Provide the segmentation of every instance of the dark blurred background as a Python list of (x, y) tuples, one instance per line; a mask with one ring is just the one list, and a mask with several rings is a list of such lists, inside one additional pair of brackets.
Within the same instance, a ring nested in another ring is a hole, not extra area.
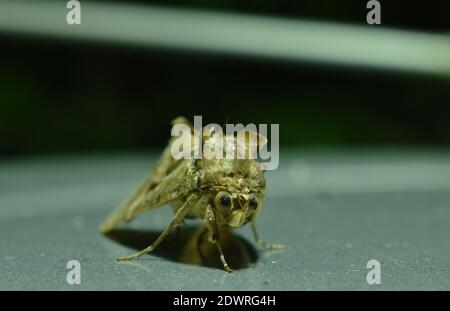
[[(160, 49), (143, 49), (122, 46), (50, 39), (0, 33), (0, 155), (4, 157), (25, 156), (36, 154), (157, 149), (163, 146), (169, 138), (170, 120), (181, 114), (189, 118), (196, 114), (204, 116), (204, 122), (279, 123), (281, 147), (303, 147), (320, 146), (335, 147), (391, 145), (406, 146), (448, 147), (450, 143), (450, 80), (441, 77), (306, 63), (291, 63)], [(365, 25), (366, 1), (351, 1), (311, 0), (306, 1), (268, 0), (249, 1), (227, 0), (214, 1), (190, 0), (140, 1), (138, 2), (184, 8), (195, 8), (313, 20)], [(439, 33), (449, 33), (450, 19), (443, 2), (425, 3), (382, 1), (382, 26)]]

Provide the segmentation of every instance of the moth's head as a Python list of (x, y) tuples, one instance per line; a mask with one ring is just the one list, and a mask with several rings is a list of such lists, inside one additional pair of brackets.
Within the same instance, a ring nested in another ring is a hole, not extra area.
[(267, 143), (267, 139), (263, 136), (255, 132), (248, 132), (244, 131), (239, 133), (235, 136), (231, 135), (213, 135), (203, 139), (203, 151), (210, 150), (212, 156), (197, 160), (195, 165), (200, 177), (200, 187), (207, 190), (210, 193), (211, 203), (215, 208), (216, 216), (219, 225), (225, 225), (231, 227), (240, 227), (253, 219), (260, 210), (264, 200), (266, 183), (260, 163), (256, 159), (256, 155), (257, 149), (263, 146)]
[(223, 191), (218, 191), (214, 198), (214, 205), (217, 212), (222, 218), (223, 224), (229, 227), (235, 228), (243, 226), (254, 218), (262, 207), (264, 196), (255, 194), (237, 195), (233, 192)]
[(202, 188), (208, 191), (210, 195), (210, 204), (213, 205), (219, 225), (223, 225), (236, 228), (242, 226), (252, 220), (258, 213), (262, 206), (265, 195), (265, 188), (266, 184), (264, 174), (257, 162), (253, 160), (228, 160), (224, 159), (205, 162), (201, 174), (201, 180)]

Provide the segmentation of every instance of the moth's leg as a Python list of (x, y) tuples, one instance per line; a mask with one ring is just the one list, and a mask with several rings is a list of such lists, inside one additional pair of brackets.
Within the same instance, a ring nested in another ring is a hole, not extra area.
[(126, 256), (117, 257), (116, 260), (118, 261), (131, 260), (141, 256), (154, 250), (167, 236), (173, 229), (180, 224), (188, 213), (191, 207), (196, 203), (200, 196), (199, 194), (195, 193), (190, 195), (186, 201), (178, 210), (175, 214), (170, 224), (158, 238), (148, 247), (132, 255)]
[(184, 218), (179, 224), (174, 227), (174, 231), (173, 234), (176, 239), (179, 239), (185, 227), (187, 227), (186, 226)]
[(221, 247), (220, 244), (220, 239), (217, 238), (214, 242), (220, 255), (220, 258), (225, 270), (230, 273), (234, 271), (229, 267), (229, 266), (226, 261)]
[(220, 243), (220, 237), (219, 232), (215, 218), (215, 216), (211, 208), (211, 206), (208, 206), (206, 210), (206, 215), (205, 215), (210, 235), (209, 238), (210, 242), (214, 243), (216, 246), (220, 256), (220, 259), (225, 270), (230, 273), (234, 271), (229, 267), (229, 266), (224, 256)]
[(277, 244), (272, 244), (268, 243), (261, 239), (261, 238), (257, 230), (255, 221), (254, 220), (251, 222), (252, 230), (256, 243), (267, 249), (274, 250), (280, 250), (285, 248), (285, 245)]

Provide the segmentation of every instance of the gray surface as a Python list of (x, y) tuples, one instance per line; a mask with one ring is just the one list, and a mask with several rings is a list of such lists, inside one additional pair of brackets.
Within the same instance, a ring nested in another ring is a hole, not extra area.
[[(163, 244), (160, 251), (133, 262), (115, 263), (114, 256), (134, 253), (134, 247), (150, 243), (169, 221), (171, 214), (170, 208), (163, 208), (145, 215), (123, 228), (113, 240), (98, 234), (97, 227), (106, 214), (126, 196), (152, 165), (154, 157), (147, 155), (85, 156), (2, 161), (0, 168), (0, 290), (90, 290), (97, 289), (120, 290), (309, 290), (406, 290), (419, 289), (450, 290), (450, 224), (450, 153), (416, 152), (352, 152), (340, 153), (312, 152), (308, 153), (282, 152), (280, 169), (267, 173), (269, 191), (267, 200), (258, 220), (261, 233), (266, 240), (288, 245), (286, 252), (264, 252), (254, 245), (249, 226), (238, 230), (234, 233), (249, 243), (241, 243), (239, 238), (232, 240), (238, 247), (227, 250), (229, 256), (241, 257), (257, 255), (246, 267), (229, 274), (218, 268), (188, 264), (177, 256), (183, 247), (183, 237), (190, 236), (190, 226)], [(382, 285), (370, 286), (366, 283), (366, 262), (372, 258), (380, 261), (382, 266)], [(66, 262), (74, 258), (81, 262), (82, 284), (70, 286), (66, 282)]]

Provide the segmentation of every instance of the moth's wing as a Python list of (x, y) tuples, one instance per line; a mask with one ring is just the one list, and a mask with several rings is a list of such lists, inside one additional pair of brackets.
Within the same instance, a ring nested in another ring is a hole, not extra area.
[[(177, 138), (178, 137), (172, 137), (164, 151), (147, 178), (142, 185), (143, 189), (139, 188), (136, 192), (130, 199), (130, 201), (135, 199), (135, 195), (139, 195), (140, 191), (144, 190), (148, 190), (147, 187), (151, 189), (155, 188), (163, 178), (171, 173), (183, 160), (176, 160), (172, 155), (172, 145)], [(172, 125), (181, 124), (185, 124), (189, 126), (191, 130), (191, 135), (193, 135), (193, 127), (188, 120), (183, 117), (178, 117), (172, 121)], [(144, 185), (146, 181), (149, 185)]]
[(164, 177), (155, 185), (153, 172), (142, 182), (138, 189), (127, 201), (112, 212), (101, 225), (100, 230), (103, 234), (113, 230), (122, 223), (130, 221), (143, 212), (155, 209), (175, 199), (185, 195), (190, 191), (190, 186), (187, 182), (187, 170), (189, 170), (189, 162), (187, 162), (178, 164), (169, 174)]
[[(131, 220), (143, 212), (157, 208), (170, 201), (178, 197), (186, 194), (190, 189), (186, 185), (187, 175), (190, 168), (190, 160), (186, 160), (182, 159), (178, 160), (173, 157), (171, 151), (172, 144), (176, 137), (172, 137), (168, 145), (150, 173), (133, 194), (121, 205), (110, 214), (103, 223), (100, 228), (101, 233), (106, 233), (114, 229), (120, 224)], [(185, 118), (180, 117), (171, 122), (174, 124), (186, 124), (193, 128)]]

